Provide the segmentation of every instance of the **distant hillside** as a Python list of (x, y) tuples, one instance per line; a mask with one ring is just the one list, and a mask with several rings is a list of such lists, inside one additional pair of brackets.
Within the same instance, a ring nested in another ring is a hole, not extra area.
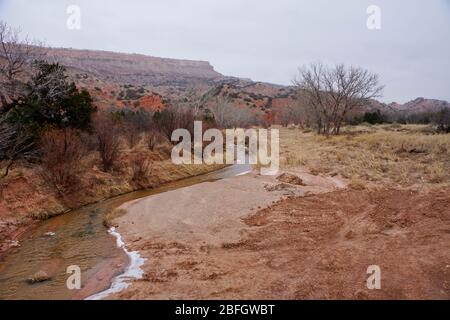
[(50, 57), (64, 65), (95, 76), (102, 80), (110, 81), (123, 84), (130, 84), (136, 86), (188, 86), (194, 83), (209, 83), (226, 77), (215, 71), (209, 62), (160, 58), (136, 54), (114, 53), (115, 52), (66, 49), (52, 48), (48, 51)]
[(269, 119), (278, 111), (285, 106), (292, 105), (296, 103), (297, 96), (295, 88), (291, 87), (240, 79), (234, 80), (223, 81), (204, 94), (203, 98), (204, 106), (208, 107), (211, 103), (215, 103), (216, 98), (223, 98), (233, 103), (236, 107), (248, 109), (253, 112), (264, 116)]
[[(300, 102), (305, 103), (304, 96), (294, 86), (284, 86), (258, 82), (239, 80), (233, 81), (224, 81), (219, 85), (213, 88), (208, 94), (210, 98), (217, 96), (221, 96), (226, 97), (233, 102), (236, 106), (247, 107), (256, 111), (261, 111), (265, 113), (275, 113), (279, 111), (284, 107), (299, 104)], [(370, 101), (366, 107), (353, 113), (358, 114), (362, 114), (365, 112), (378, 110), (387, 115), (395, 117), (400, 116), (406, 117), (422, 113), (431, 113), (439, 111), (444, 108), (450, 108), (450, 103), (441, 100), (420, 98), (418, 98), (404, 104), (394, 103), (386, 104), (374, 99)]]
[(367, 111), (374, 112), (372, 111), (379, 110), (383, 114), (388, 121), (401, 121), (410, 120), (417, 121), (421, 119), (429, 119), (429, 115), (437, 112), (448, 107), (450, 110), (450, 103), (446, 101), (433, 99), (428, 99), (420, 97), (403, 104), (392, 102), (394, 103), (387, 104), (374, 100), (363, 110), (359, 112), (361, 114)]
[(388, 111), (396, 113), (401, 113), (406, 115), (417, 114), (415, 113), (435, 112), (440, 110), (444, 108), (450, 108), (450, 103), (446, 101), (439, 100), (433, 99), (426, 99), (421, 97), (404, 104), (392, 103), (387, 105)]
[[(207, 61), (182, 60), (161, 58), (137, 54), (116, 53), (112, 52), (55, 48), (50, 48), (49, 53), (50, 58), (68, 67), (69, 73), (79, 86), (88, 89), (93, 95), (98, 106), (114, 106), (118, 107), (127, 106), (141, 107), (152, 110), (162, 110), (169, 100), (177, 100), (195, 92), (202, 96), (206, 106), (218, 97), (224, 97), (231, 101), (238, 107), (247, 108), (253, 111), (265, 114), (269, 117), (285, 107), (294, 105), (303, 98), (294, 87), (252, 81), (252, 80), (225, 76), (215, 71), (213, 66)], [(395, 103), (385, 104), (373, 99), (366, 108), (355, 113), (378, 110), (392, 117), (407, 116), (425, 112), (434, 112), (443, 108), (450, 108), (450, 104), (445, 101), (421, 98), (402, 104)]]

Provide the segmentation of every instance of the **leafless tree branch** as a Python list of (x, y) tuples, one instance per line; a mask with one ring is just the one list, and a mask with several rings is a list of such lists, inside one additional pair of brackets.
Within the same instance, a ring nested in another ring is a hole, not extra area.
[(293, 82), (306, 97), (308, 104), (308, 109), (314, 119), (318, 133), (327, 135), (332, 134), (339, 134), (343, 121), (348, 113), (367, 104), (370, 100), (381, 96), (381, 93), (384, 87), (379, 84), (379, 76), (359, 67), (347, 67), (341, 64), (332, 68), (324, 66), (320, 64), (315, 64), (299, 69), (299, 77)]

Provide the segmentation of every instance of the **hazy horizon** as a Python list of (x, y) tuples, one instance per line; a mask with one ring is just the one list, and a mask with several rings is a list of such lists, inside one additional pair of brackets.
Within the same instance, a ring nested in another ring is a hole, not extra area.
[[(24, 34), (43, 41), (53, 47), (98, 50), (141, 54), (167, 58), (209, 61), (216, 71), (227, 76), (233, 76), (282, 85), (289, 85), (299, 66), (318, 61), (328, 64), (343, 63), (360, 66), (380, 75), (381, 81), (386, 87), (381, 101), (403, 103), (419, 97), (438, 99), (450, 101), (450, 93), (448, 80), (450, 69), (450, 0), (434, 0), (425, 4), (420, 0), (374, 1), (347, 0), (338, 3), (324, 0), (311, 2), (287, 0), (270, 3), (261, 3), (255, 0), (218, 2), (214, 3), (204, 0), (183, 1), (179, 0), (130, 1), (123, 3), (117, 0), (89, 2), (85, 0), (75, 1), (52, 1), (0, 0), (0, 18), (12, 26), (22, 28)], [(366, 25), (368, 5), (379, 5), (381, 12), (381, 30), (369, 30)], [(78, 5), (81, 10), (81, 30), (71, 30), (66, 27), (68, 5)]]

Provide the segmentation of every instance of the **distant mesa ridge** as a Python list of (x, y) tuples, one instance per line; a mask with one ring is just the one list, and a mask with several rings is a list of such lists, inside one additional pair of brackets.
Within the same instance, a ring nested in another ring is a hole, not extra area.
[[(268, 109), (272, 106), (282, 106), (295, 96), (295, 91), (293, 87), (259, 82), (254, 82), (250, 79), (244, 79), (235, 77), (225, 76), (214, 70), (213, 66), (208, 61), (199, 61), (156, 57), (140, 54), (120, 53), (108, 51), (72, 49), (66, 48), (49, 48), (49, 57), (58, 62), (77, 72), (91, 75), (98, 79), (103, 80), (107, 83), (115, 83), (119, 85), (127, 84), (151, 88), (166, 88), (158, 91), (164, 95), (171, 94), (173, 88), (178, 88), (183, 92), (189, 88), (201, 88), (206, 91), (212, 88), (215, 95), (223, 95), (242, 96), (242, 104), (259, 108), (264, 107)], [(446, 101), (425, 98), (421, 97), (403, 104), (393, 102), (388, 104), (373, 100), (366, 106), (365, 111), (377, 110), (394, 114), (400, 113), (405, 115), (424, 112), (434, 112), (446, 108), (450, 108), (450, 104)], [(143, 104), (150, 102), (144, 99)]]
[(200, 81), (207, 82), (227, 78), (215, 71), (212, 65), (206, 61), (198, 61), (153, 57), (140, 54), (114, 53), (116, 52), (72, 49), (62, 48), (51, 48), (48, 55), (54, 60), (66, 66), (94, 74), (101, 79), (126, 83), (128, 82), (137, 85), (153, 85), (182, 84), (188, 81)]

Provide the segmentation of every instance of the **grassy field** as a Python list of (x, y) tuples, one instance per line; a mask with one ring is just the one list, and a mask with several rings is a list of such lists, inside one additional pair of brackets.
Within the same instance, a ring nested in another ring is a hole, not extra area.
[(340, 136), (324, 137), (308, 131), (295, 128), (282, 128), (280, 132), (280, 163), (283, 168), (306, 166), (313, 174), (339, 175), (351, 180), (351, 186), (356, 189), (365, 187), (372, 184), (381, 184), (389, 186), (408, 186), (427, 183), (443, 185), (450, 185), (450, 135), (440, 134), (434, 134), (429, 127), (420, 125), (393, 125), (371, 125), (347, 127)]

